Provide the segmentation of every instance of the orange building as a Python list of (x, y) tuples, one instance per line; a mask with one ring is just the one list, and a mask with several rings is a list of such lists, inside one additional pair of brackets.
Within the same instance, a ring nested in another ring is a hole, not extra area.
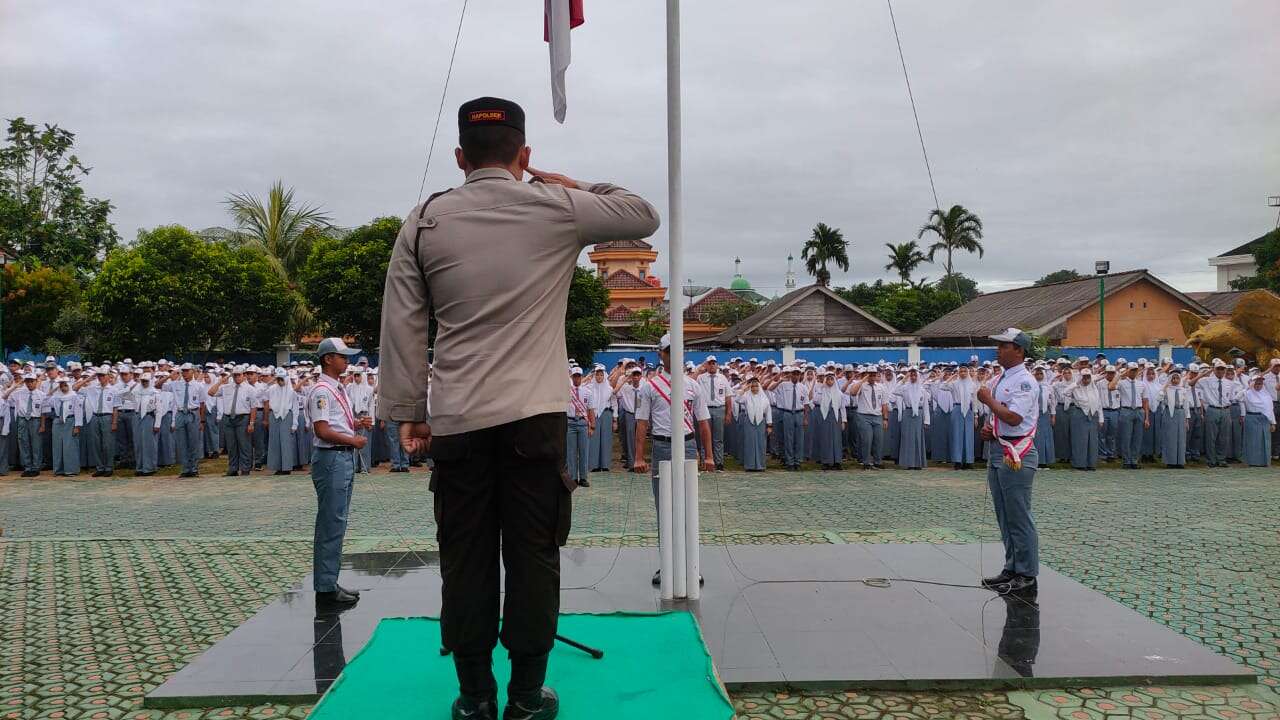
[(661, 314), (667, 291), (662, 285), (660, 279), (650, 272), (651, 265), (656, 261), (658, 254), (648, 242), (638, 239), (598, 243), (588, 254), (589, 260), (595, 264), (597, 273), (609, 294), (609, 304), (605, 316), (605, 325), (616, 335), (623, 335), (632, 324), (634, 312), (641, 310), (653, 310)]
[[(944, 345), (985, 343), (987, 337), (1010, 327), (1017, 327), (1047, 338), (1051, 344), (1068, 347), (1091, 347), (1099, 345), (1099, 278), (1093, 277), (981, 295), (915, 332), (922, 343)], [(1186, 339), (1177, 314), (1184, 309), (1207, 318), (1214, 313), (1195, 299), (1177, 290), (1144, 269), (1105, 275), (1104, 338), (1106, 346), (1150, 346), (1165, 343), (1182, 346)]]

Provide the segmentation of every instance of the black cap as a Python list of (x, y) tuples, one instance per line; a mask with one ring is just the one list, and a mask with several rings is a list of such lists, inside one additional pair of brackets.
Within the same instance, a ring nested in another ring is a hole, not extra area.
[(509, 127), (525, 134), (525, 115), (523, 109), (516, 103), (505, 99), (490, 97), (482, 97), (466, 102), (460, 106), (458, 116), (459, 133), (463, 134), (470, 128), (498, 125)]

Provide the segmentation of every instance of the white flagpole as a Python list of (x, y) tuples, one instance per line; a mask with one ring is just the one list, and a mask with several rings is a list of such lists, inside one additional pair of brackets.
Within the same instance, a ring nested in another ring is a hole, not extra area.
[[(669, 327), (671, 338), (670, 354), (672, 367), (668, 369), (671, 375), (672, 394), (671, 411), (671, 487), (673, 493), (684, 493), (685, 446), (684, 405), (685, 392), (683, 324), (681, 296), (678, 284), (683, 277), (682, 244), (681, 133), (680, 47), (679, 0), (666, 0), (668, 184), (669, 205), (668, 212), (669, 260)], [(684, 543), (683, 533), (672, 532), (673, 543)], [(683, 596), (685, 588), (677, 588), (677, 596)], [(684, 557), (684, 552), (674, 552), (674, 558)], [(683, 507), (684, 502), (677, 502), (672, 507)], [(684, 574), (681, 567), (676, 573), (677, 577)]]

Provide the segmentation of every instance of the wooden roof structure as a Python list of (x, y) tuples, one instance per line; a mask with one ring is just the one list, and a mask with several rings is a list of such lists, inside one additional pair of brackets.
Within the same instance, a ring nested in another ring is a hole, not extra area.
[(814, 284), (797, 289), (775, 300), (748, 317), (720, 333), (689, 343), (701, 346), (775, 347), (784, 345), (803, 346), (835, 346), (901, 344), (913, 340), (911, 336), (900, 335), (896, 329), (826, 287)]

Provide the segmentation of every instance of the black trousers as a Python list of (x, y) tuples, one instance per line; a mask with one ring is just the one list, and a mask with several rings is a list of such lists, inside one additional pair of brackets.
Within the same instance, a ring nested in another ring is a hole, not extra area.
[[(524, 697), (539, 691), (545, 678), (546, 662), (556, 634), (560, 596), (559, 548), (567, 540), (571, 518), (571, 492), (574, 486), (565, 472), (566, 414), (553, 412), (467, 433), (433, 437), (430, 454), (436, 463), (431, 482), (440, 551), (442, 583), (441, 633), (444, 646), (453, 653), (462, 694), (482, 698), (497, 692), (490, 657), (499, 637), (511, 656), (512, 668), (508, 697)], [(498, 553), (505, 568), (506, 591), (499, 634), (500, 570)]]

